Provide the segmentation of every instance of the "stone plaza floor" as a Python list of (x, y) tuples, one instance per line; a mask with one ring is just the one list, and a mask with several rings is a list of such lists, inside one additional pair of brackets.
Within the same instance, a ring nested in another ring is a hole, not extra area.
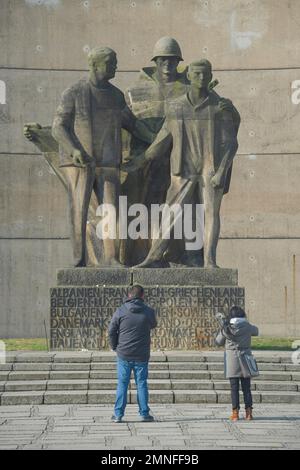
[(243, 419), (244, 411), (242, 408), (240, 422), (234, 423), (229, 421), (230, 406), (221, 404), (217, 405), (206, 404), (159, 404), (150, 406), (156, 421), (152, 423), (143, 423), (139, 421), (136, 404), (127, 406), (124, 422), (116, 424), (110, 421), (113, 410), (112, 405), (76, 405), (32, 405), (0, 406), (0, 449), (45, 449), (138, 450), (168, 450), (179, 449), (183, 450), (222, 449), (300, 449), (300, 406), (285, 404), (256, 405), (254, 409), (254, 419), (251, 423)]

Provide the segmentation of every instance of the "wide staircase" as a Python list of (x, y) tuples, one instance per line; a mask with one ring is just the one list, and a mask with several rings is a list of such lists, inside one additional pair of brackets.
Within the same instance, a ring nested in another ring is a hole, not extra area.
[[(7, 353), (5, 363), (0, 365), (0, 405), (45, 404), (113, 404), (115, 399), (116, 379), (115, 354), (110, 352), (25, 352)], [(223, 351), (205, 351), (197, 352), (166, 351), (152, 353), (149, 368), (149, 385), (150, 403), (178, 403), (182, 404), (193, 403), (230, 403), (229, 381), (224, 378), (223, 365)], [(293, 364), (291, 352), (254, 352), (260, 369), (260, 376), (252, 381), (254, 403), (300, 403), (300, 364)], [(136, 387), (132, 378), (128, 392), (128, 403), (136, 403)]]

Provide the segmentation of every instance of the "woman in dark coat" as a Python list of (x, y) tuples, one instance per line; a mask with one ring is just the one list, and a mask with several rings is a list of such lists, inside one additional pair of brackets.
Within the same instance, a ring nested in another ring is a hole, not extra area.
[(247, 420), (252, 420), (252, 406), (253, 404), (251, 390), (251, 373), (245, 362), (245, 354), (251, 355), (251, 336), (258, 336), (258, 328), (247, 321), (246, 315), (243, 309), (237, 306), (234, 306), (230, 309), (229, 320), (222, 314), (216, 314), (221, 326), (221, 329), (217, 336), (215, 341), (218, 346), (225, 346), (225, 352), (224, 365), (226, 378), (230, 379), (232, 404), (232, 411), (231, 420), (236, 421), (239, 419), (239, 410), (240, 406), (239, 399), (239, 382), (241, 382), (242, 391), (243, 391)]

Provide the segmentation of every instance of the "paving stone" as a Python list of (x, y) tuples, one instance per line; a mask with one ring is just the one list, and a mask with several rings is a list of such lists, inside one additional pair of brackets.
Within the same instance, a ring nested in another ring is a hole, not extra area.
[(223, 364), (224, 362), (224, 353), (215, 352), (211, 352), (207, 354), (202, 355), (205, 362), (210, 363), (219, 363)]
[(26, 381), (19, 380), (15, 381), (9, 381), (5, 383), (5, 390), (6, 392), (13, 391), (39, 391), (46, 390), (47, 385), (47, 381), (41, 381), (37, 380), (31, 381)]
[(6, 381), (8, 379), (9, 371), (0, 371), (0, 381)]
[[(116, 393), (115, 391), (97, 390), (88, 390), (88, 403), (91, 404), (95, 403), (104, 404), (114, 404), (116, 397)], [(127, 402), (130, 403), (130, 392), (128, 392), (127, 397)]]
[(3, 371), (10, 371), (12, 369), (13, 365), (12, 363), (8, 364), (1, 364), (0, 362), (0, 369), (1, 373)]
[(169, 362), (168, 366), (170, 371), (177, 370), (177, 371), (184, 370), (194, 371), (195, 370), (207, 370), (208, 365), (206, 363), (194, 362), (189, 363), (187, 362)]
[(90, 379), (88, 382), (88, 386), (89, 390), (115, 390), (117, 385), (117, 380), (105, 379), (98, 379), (100, 380), (94, 379)]
[(171, 383), (173, 390), (212, 390), (213, 388), (213, 382), (209, 381), (201, 380), (185, 380), (181, 379), (177, 380), (171, 379)]
[(2, 381), (4, 382), (0, 382), (0, 392), (3, 392), (5, 390), (5, 386), (6, 382)]
[(116, 363), (110, 362), (93, 362), (95, 363), (91, 363), (91, 370), (100, 371), (104, 371), (108, 370), (112, 371), (116, 371)]
[(285, 367), (287, 371), (297, 372), (298, 370), (300, 373), (300, 364), (285, 364)]
[(8, 444), (6, 445), (0, 445), (0, 450), (14, 450), (18, 449), (18, 444), (12, 445)]
[(165, 352), (167, 362), (204, 362), (204, 358), (201, 353), (187, 353), (183, 354), (176, 352)]
[[(231, 403), (231, 393), (228, 391), (217, 391), (217, 403)], [(253, 402), (254, 403), (260, 403), (261, 401), (261, 394), (256, 392), (252, 392)], [(242, 407), (243, 405), (243, 396), (241, 392), (240, 393), (240, 403)]]
[[(174, 395), (172, 391), (162, 390), (149, 390), (149, 403), (173, 403), (174, 401)], [(137, 403), (137, 396), (135, 392), (136, 391), (131, 391), (131, 396), (130, 403), (134, 404)]]
[(206, 380), (210, 378), (210, 373), (206, 371), (188, 371), (184, 370), (186, 371), (170, 371), (170, 376), (171, 380), (174, 379), (181, 379), (186, 380), (190, 379), (197, 380), (195, 379), (202, 380)]
[(49, 376), (50, 380), (66, 380), (89, 379), (90, 372), (88, 371), (50, 371), (50, 375)]
[(292, 380), (294, 381), (298, 381), (296, 382), (300, 381), (300, 372), (298, 373), (293, 372), (292, 375)]
[(207, 362), (209, 363), (205, 363), (206, 367), (209, 371), (224, 371), (224, 366), (223, 362), (221, 363)]
[(66, 403), (70, 404), (87, 403), (87, 391), (83, 392), (84, 391), (73, 391), (69, 390), (71, 391), (46, 391), (44, 397), (44, 403), (47, 404), (66, 404)]
[(15, 381), (19, 380), (24, 381), (39, 380), (37, 381), (46, 380), (49, 378), (49, 372), (45, 371), (11, 371), (9, 374), (9, 378), (8, 376), (9, 381)]
[(108, 371), (91, 370), (89, 374), (90, 379), (116, 379), (116, 371)]
[(59, 363), (52, 363), (52, 365), (51, 370), (54, 371), (80, 371), (89, 371), (91, 366), (91, 363), (67, 363), (63, 363), (57, 362)]
[(67, 352), (58, 352), (54, 354), (54, 359), (53, 359), (55, 363), (60, 362), (65, 363), (70, 362), (89, 363), (91, 360), (92, 356), (92, 352), (75, 352), (71, 353)]
[(5, 357), (5, 362), (7, 363), (11, 363), (15, 362), (16, 358), (18, 354), (19, 353), (10, 352), (6, 352)]
[(92, 356), (91, 358), (92, 362), (116, 362), (116, 354), (111, 352), (107, 352), (103, 351), (104, 352), (92, 352)]
[[(229, 380), (224, 380), (222, 381), (214, 381), (213, 384), (215, 390), (229, 390), (231, 389)], [(253, 386), (253, 382), (251, 385)]]
[(24, 391), (22, 392), (4, 392), (1, 396), (1, 405), (24, 405), (33, 404), (37, 405), (43, 403), (43, 400), (44, 392), (32, 391)]
[(233, 441), (232, 442), (228, 441), (216, 441), (216, 447), (221, 446), (219, 447), (226, 448), (238, 449), (242, 448), (245, 449), (254, 448), (252, 449), (259, 448), (283, 448), (283, 445), (282, 445), (278, 443), (268, 443), (267, 447), (266, 444), (262, 443), (257, 443), (257, 444), (241, 442)]
[(51, 363), (42, 363), (44, 362), (38, 363), (39, 362), (33, 363), (29, 363), (31, 362), (25, 363), (18, 363), (18, 362), (13, 364), (13, 371), (30, 371), (34, 372), (39, 371), (49, 371), (51, 368)]
[(290, 382), (257, 382), (256, 385), (256, 390), (263, 391), (298, 391), (298, 388), (296, 383)]
[(286, 366), (285, 364), (277, 363), (260, 363), (258, 366), (260, 371), (284, 371), (286, 370)]
[(152, 352), (150, 358), (150, 363), (153, 362), (166, 362), (167, 360), (167, 358), (165, 354), (164, 353), (156, 352)]
[(264, 392), (262, 395), (262, 403), (296, 403), (300, 404), (300, 393), (298, 392)]
[(28, 362), (32, 363), (41, 362), (45, 362), (47, 363), (52, 362), (54, 354), (52, 353), (44, 353), (31, 352), (27, 353), (18, 353), (15, 359), (15, 362)]
[(258, 351), (253, 350), (253, 354), (255, 357), (258, 363), (258, 364), (267, 363), (277, 363), (277, 364), (282, 362), (280, 356), (268, 355), (264, 355), (258, 354)]
[(158, 370), (152, 371), (154, 370), (150, 370), (149, 373), (149, 379), (169, 379), (170, 377), (169, 371), (162, 371)]
[(286, 356), (284, 356), (280, 358), (280, 362), (284, 364), (288, 364), (292, 365), (293, 364), (292, 359), (292, 351)]
[[(149, 390), (171, 390), (171, 384), (170, 380), (162, 379), (152, 379), (148, 380), (148, 386)], [(131, 389), (136, 390), (136, 385), (134, 381), (131, 381)]]
[(175, 403), (216, 403), (216, 400), (217, 396), (215, 391), (211, 390), (204, 391), (196, 390), (198, 391), (193, 390), (185, 391), (175, 390), (174, 393), (175, 399)]
[(88, 388), (88, 379), (78, 379), (76, 380), (49, 380), (47, 384), (47, 390), (87, 390)]

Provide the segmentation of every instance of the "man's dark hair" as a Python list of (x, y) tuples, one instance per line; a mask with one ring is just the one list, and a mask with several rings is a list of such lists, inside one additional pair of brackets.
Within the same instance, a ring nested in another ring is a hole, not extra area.
[(136, 284), (136, 285), (131, 286), (129, 290), (128, 294), (130, 298), (142, 298), (144, 293), (144, 288), (140, 285)]
[(241, 307), (237, 306), (232, 306), (229, 313), (230, 318), (242, 318), (246, 317), (246, 313), (245, 312)]

